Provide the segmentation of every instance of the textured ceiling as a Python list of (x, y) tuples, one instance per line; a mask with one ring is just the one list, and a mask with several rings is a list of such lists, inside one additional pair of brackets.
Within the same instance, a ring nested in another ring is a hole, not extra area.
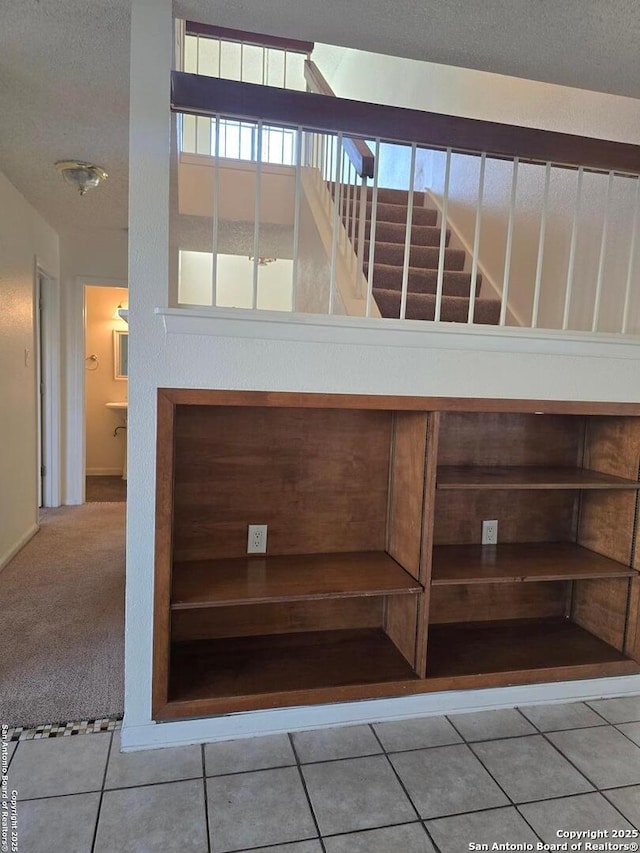
[[(79, 233), (94, 228), (122, 229), (127, 223), (129, 21), (131, 0), (0, 0), (0, 169), (61, 233)], [(395, 0), (176, 0), (177, 15), (233, 27), (302, 38), (632, 96), (640, 98), (640, 2), (632, 0)], [(106, 168), (111, 177), (101, 188), (81, 199), (54, 171), (53, 161), (70, 158), (88, 159)]]

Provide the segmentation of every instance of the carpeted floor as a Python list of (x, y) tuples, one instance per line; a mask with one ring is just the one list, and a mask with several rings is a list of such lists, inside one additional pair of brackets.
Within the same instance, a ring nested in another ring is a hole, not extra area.
[(123, 480), (121, 476), (86, 476), (86, 483), (85, 498), (86, 502), (103, 502), (126, 501), (127, 491), (127, 481)]
[(0, 657), (0, 721), (10, 725), (26, 726), (119, 715), (123, 712), (124, 637), (125, 503), (91, 503), (82, 506), (45, 510), (42, 514), (40, 531), (0, 574), (2, 593), (2, 653)]

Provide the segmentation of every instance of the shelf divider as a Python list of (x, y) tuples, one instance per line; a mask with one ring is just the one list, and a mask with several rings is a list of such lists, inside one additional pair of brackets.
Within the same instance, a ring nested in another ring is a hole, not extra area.
[(422, 592), (422, 586), (392, 558), (383, 551), (271, 556), (195, 561), (176, 563), (173, 570), (172, 610), (224, 606), (334, 598), (416, 594)]
[(581, 490), (604, 489), (640, 489), (640, 482), (582, 468), (547, 468), (532, 466), (514, 466), (510, 467), (492, 466), (442, 466), (438, 469), (436, 487), (443, 490), (508, 489), (534, 490), (551, 489), (577, 489)]
[(536, 543), (503, 543), (496, 546), (468, 545), (437, 545), (433, 550), (432, 585), (442, 585), (529, 582), (600, 578), (636, 577), (638, 573), (635, 569), (570, 542)]

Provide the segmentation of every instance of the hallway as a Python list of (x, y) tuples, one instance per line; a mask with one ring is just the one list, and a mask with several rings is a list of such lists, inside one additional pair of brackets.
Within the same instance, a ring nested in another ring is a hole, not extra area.
[(0, 663), (0, 720), (11, 726), (28, 726), (123, 715), (124, 632), (125, 503), (91, 503), (81, 506), (44, 510), (42, 514), (40, 531), (3, 571), (0, 577), (3, 596), (3, 653)]

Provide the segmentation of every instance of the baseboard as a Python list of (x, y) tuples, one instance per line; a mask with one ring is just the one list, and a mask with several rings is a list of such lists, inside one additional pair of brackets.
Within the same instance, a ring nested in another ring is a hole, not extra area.
[(36, 522), (5, 554), (0, 557), (0, 572), (13, 558), (33, 537), (39, 530), (40, 526)]
[(113, 468), (86, 468), (86, 476), (121, 476), (123, 468), (121, 464), (121, 466)]

